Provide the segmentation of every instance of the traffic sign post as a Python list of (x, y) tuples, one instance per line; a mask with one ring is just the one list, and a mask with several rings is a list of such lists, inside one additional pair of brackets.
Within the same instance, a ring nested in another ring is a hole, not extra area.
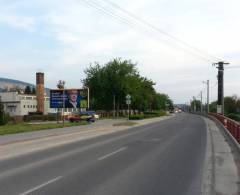
[(128, 106), (128, 121), (130, 118), (130, 108), (131, 100), (131, 96), (128, 94), (127, 93), (126, 99), (126, 103)]

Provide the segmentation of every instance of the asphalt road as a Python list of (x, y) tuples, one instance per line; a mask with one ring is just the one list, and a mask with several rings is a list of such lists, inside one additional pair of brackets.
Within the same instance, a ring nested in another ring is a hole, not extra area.
[(29, 194), (46, 195), (59, 195), (63, 194), (68, 195), (139, 195), (198, 195), (201, 191), (201, 183), (206, 150), (206, 127), (203, 119), (198, 116), (182, 113), (175, 117), (167, 120), (138, 127), (123, 131), (53, 148), (39, 152), (22, 156), (4, 161), (0, 161), (0, 195), (7, 195), (18, 194), (25, 195)]

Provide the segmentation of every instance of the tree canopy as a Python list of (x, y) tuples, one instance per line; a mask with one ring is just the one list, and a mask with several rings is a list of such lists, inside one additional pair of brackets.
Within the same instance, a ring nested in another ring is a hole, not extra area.
[(90, 89), (90, 103), (92, 109), (103, 110), (113, 110), (114, 100), (117, 109), (127, 109), (126, 100), (126, 95), (130, 93), (132, 102), (130, 107), (133, 109), (137, 109), (142, 111), (149, 110), (153, 110), (166, 109), (166, 105), (167, 106), (171, 107), (173, 103), (168, 96), (169, 95), (157, 93), (154, 88), (155, 83), (151, 80), (147, 78), (140, 75), (136, 67), (136, 65), (129, 60), (122, 60), (118, 58), (113, 60), (102, 66), (98, 63), (95, 63), (85, 70), (86, 77), (82, 83)]

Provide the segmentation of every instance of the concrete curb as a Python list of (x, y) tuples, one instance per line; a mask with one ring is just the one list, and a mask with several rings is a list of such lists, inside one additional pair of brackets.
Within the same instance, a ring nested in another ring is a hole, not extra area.
[(202, 188), (202, 195), (234, 195), (239, 194), (240, 190), (239, 181), (240, 183), (239, 160), (239, 151), (235, 144), (226, 132), (226, 129), (224, 129), (219, 125), (218, 121), (216, 121), (211, 118), (207, 117), (203, 117), (204, 120), (207, 126), (208, 137), (207, 138), (206, 159), (204, 169)]
[(215, 118), (211, 116), (208, 116), (208, 118), (212, 120), (219, 125), (224, 133), (234, 146), (237, 150), (239, 153), (240, 155), (240, 145), (236, 140), (231, 134), (228, 130), (220, 121)]

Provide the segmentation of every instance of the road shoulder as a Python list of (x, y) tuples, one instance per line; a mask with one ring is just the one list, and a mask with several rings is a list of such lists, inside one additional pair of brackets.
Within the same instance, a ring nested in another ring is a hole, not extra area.
[(207, 118), (204, 118), (207, 128), (207, 144), (206, 161), (203, 181), (203, 185), (202, 189), (204, 195), (235, 195), (240, 194), (239, 184), (240, 180), (239, 173), (239, 162), (237, 162), (236, 156), (239, 156), (239, 153), (236, 153), (227, 140), (222, 132), (220, 128), (218, 128), (215, 122)]

